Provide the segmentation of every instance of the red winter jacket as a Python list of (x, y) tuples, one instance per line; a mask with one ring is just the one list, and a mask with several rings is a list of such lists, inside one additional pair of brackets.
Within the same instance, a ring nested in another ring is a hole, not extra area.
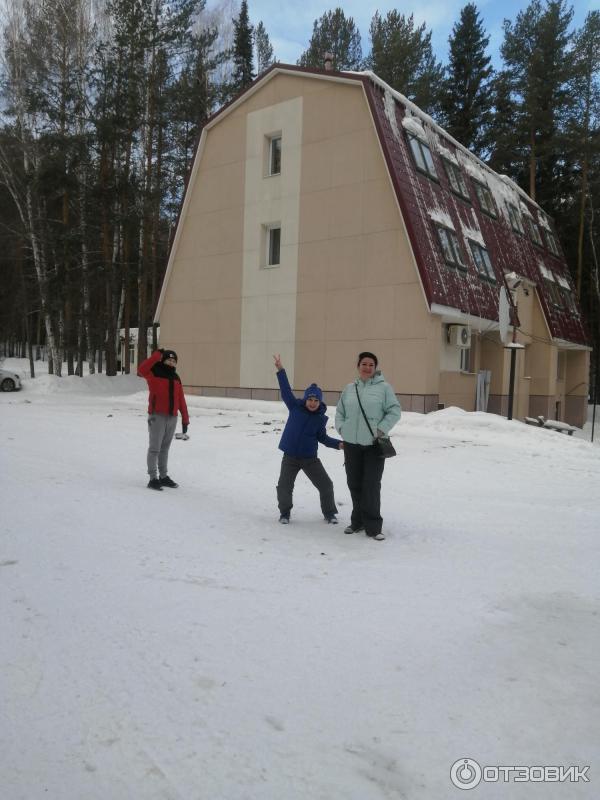
[(148, 414), (158, 413), (176, 416), (180, 411), (183, 424), (189, 425), (189, 417), (181, 381), (175, 370), (161, 363), (162, 355), (160, 351), (155, 351), (151, 356), (140, 364), (137, 372), (138, 376), (145, 378), (149, 387), (149, 395)]

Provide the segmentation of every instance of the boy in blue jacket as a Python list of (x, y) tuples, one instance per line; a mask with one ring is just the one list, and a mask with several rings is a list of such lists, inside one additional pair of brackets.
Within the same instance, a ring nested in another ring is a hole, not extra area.
[(322, 401), (322, 390), (314, 383), (307, 388), (302, 399), (295, 398), (278, 354), (274, 358), (282, 398), (289, 410), (289, 416), (278, 447), (284, 452), (277, 490), (277, 497), (280, 514), (279, 523), (288, 524), (293, 503), (293, 490), (298, 472), (302, 470), (320, 493), (321, 509), (326, 522), (337, 525), (337, 510), (334, 497), (333, 484), (317, 454), (319, 441), (327, 447), (343, 449), (343, 442), (328, 436), (326, 432), (326, 406)]

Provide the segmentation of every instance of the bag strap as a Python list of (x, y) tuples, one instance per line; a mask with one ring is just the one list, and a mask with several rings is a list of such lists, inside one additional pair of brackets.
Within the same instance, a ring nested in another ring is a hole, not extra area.
[(360, 398), (358, 391), (358, 387), (355, 383), (355, 388), (358, 402), (362, 413), (369, 430), (371, 434), (374, 439), (376, 438), (373, 432), (365, 413)]

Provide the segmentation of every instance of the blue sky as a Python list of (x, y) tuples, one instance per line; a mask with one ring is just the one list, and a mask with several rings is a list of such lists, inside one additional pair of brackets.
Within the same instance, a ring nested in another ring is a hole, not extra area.
[[(407, 15), (413, 13), (418, 24), (425, 22), (428, 29), (432, 29), (432, 41), (437, 57), (445, 63), (447, 59), (447, 41), (453, 25), (457, 20), (461, 9), (468, 0), (408, 0), (404, 2), (373, 2), (365, 0), (334, 0), (328, 4), (326, 0), (248, 0), (250, 17), (253, 23), (262, 20), (273, 44), (277, 60), (294, 64), (308, 44), (314, 21), (327, 11), (341, 5), (347, 17), (352, 16), (360, 31), (364, 54), (370, 47), (368, 31), (371, 19), (377, 9), (381, 15), (394, 8)], [(526, 8), (529, 3), (516, 0), (481, 0), (477, 5), (490, 39), (490, 52), (495, 64), (499, 65), (499, 48), (503, 38), (502, 23), (504, 18), (514, 20), (519, 10)], [(600, 0), (577, 0), (572, 4), (575, 12), (574, 25), (581, 25), (588, 11), (600, 9)], [(217, 0), (208, 0), (208, 8), (217, 4)]]

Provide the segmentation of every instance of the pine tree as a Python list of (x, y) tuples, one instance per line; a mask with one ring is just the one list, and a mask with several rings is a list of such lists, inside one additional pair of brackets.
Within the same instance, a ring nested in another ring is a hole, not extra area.
[(492, 96), (490, 79), (493, 71), (490, 65), (491, 57), (485, 53), (490, 39), (486, 35), (475, 4), (469, 3), (461, 10), (459, 22), (454, 25), (449, 41), (449, 63), (447, 67), (441, 104), (444, 126), (453, 137), (478, 155), (482, 154), (485, 138), (485, 130), (489, 122), (492, 103)]
[[(576, 282), (578, 295), (581, 298), (584, 281), (584, 253), (589, 253), (589, 246), (586, 246), (586, 229), (592, 237), (596, 236), (600, 246), (600, 224), (595, 232), (590, 226), (592, 209), (600, 207), (600, 191), (594, 197), (593, 188), (600, 189), (599, 185), (590, 184), (590, 173), (595, 166), (600, 166), (600, 11), (592, 11), (586, 17), (583, 28), (577, 32), (574, 49), (576, 56), (573, 87), (576, 105), (571, 127), (571, 139), (574, 160), (579, 166), (579, 179), (576, 191), (579, 195), (578, 208), (577, 259)], [(592, 281), (600, 310), (600, 290), (596, 267), (596, 280)], [(593, 254), (589, 254), (588, 263)]]
[(434, 56), (431, 43), (431, 31), (427, 32), (425, 24), (415, 27), (413, 14), (407, 17), (392, 9), (383, 19), (377, 11), (371, 20), (370, 31), (372, 47), (367, 63), (374, 72), (391, 86), (414, 102), (425, 111), (433, 114), (438, 112), (443, 80), (443, 69)]
[(233, 20), (234, 30), (233, 63), (233, 72), (231, 86), (231, 94), (237, 94), (251, 84), (255, 76), (253, 69), (253, 29), (249, 20), (248, 5), (247, 0), (242, 0), (240, 11), (238, 18)]
[(528, 189), (530, 196), (552, 212), (557, 206), (556, 180), (560, 178), (560, 169), (564, 161), (565, 144), (561, 131), (570, 111), (572, 98), (568, 87), (573, 75), (572, 33), (568, 31), (574, 11), (567, 8), (564, 0), (548, 0), (544, 9), (540, 0), (533, 0), (526, 10), (519, 13), (514, 24), (507, 20), (504, 24), (504, 41), (500, 49), (506, 65), (505, 69), (512, 96), (517, 103), (520, 124), (516, 133), (522, 138), (520, 144), (526, 146), (528, 155)]
[(339, 7), (332, 11), (327, 12), (319, 19), (314, 21), (312, 35), (307, 50), (303, 52), (297, 63), (301, 66), (319, 68), (323, 69), (325, 53), (330, 53), (333, 57), (333, 70), (341, 70), (356, 71), (362, 69), (363, 62), (360, 32), (357, 28), (352, 17), (346, 18), (343, 10)]
[(253, 36), (254, 40), (254, 46), (257, 69), (257, 73), (259, 74), (266, 70), (274, 61), (274, 52), (267, 32), (261, 20), (255, 27)]

